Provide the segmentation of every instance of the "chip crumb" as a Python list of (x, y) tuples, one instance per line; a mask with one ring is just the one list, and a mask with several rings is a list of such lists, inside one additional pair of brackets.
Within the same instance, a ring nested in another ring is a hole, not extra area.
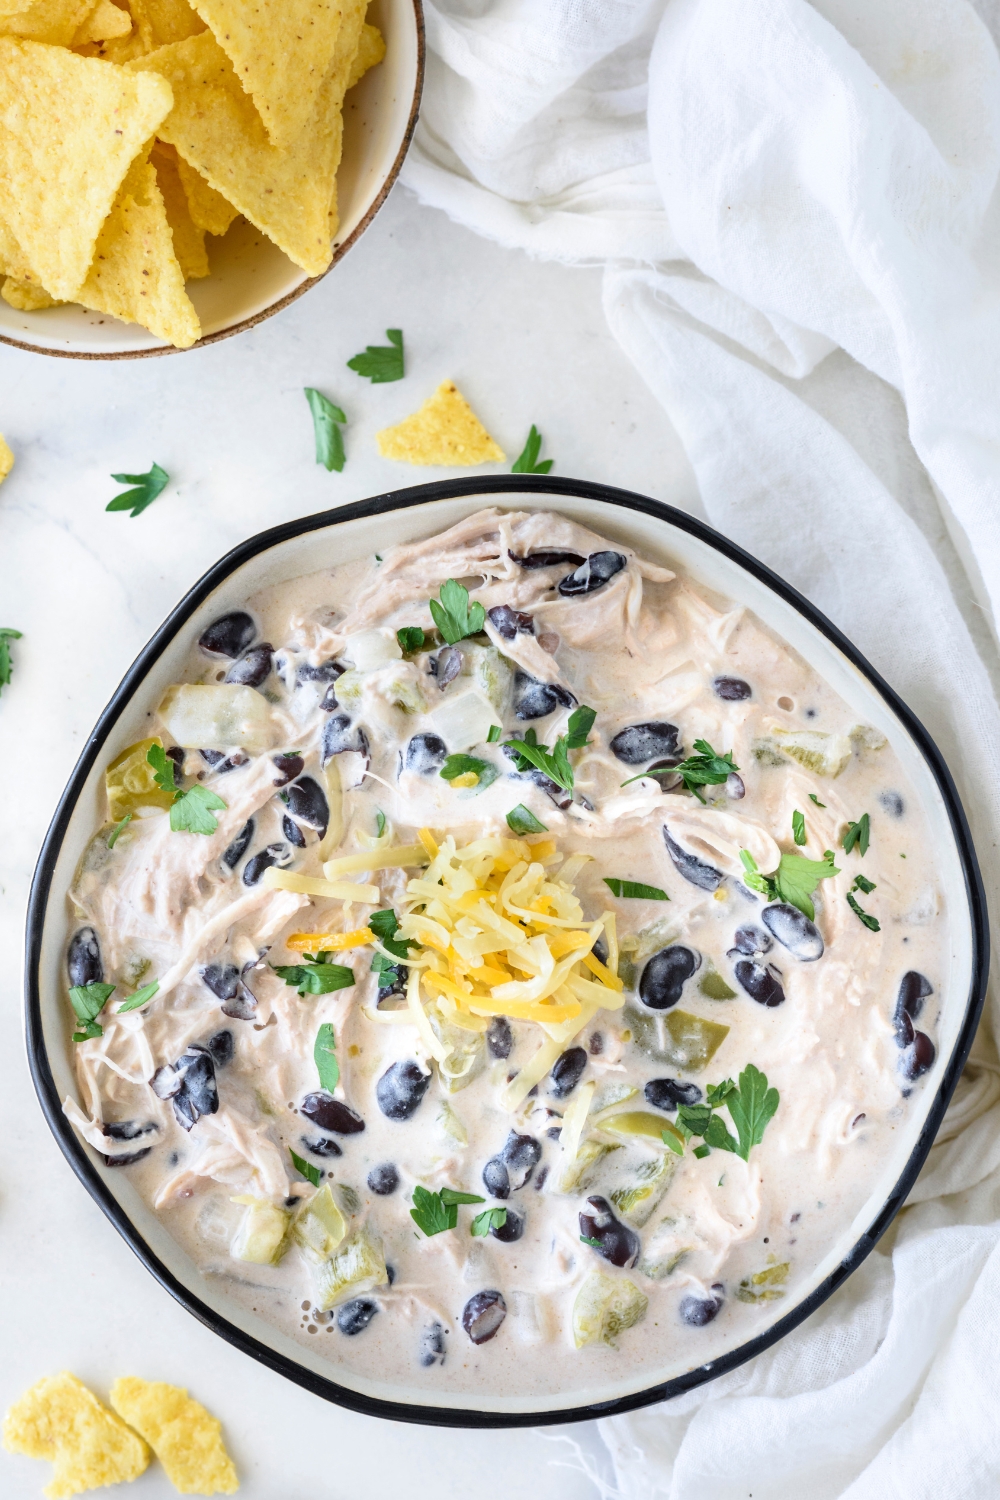
[(148, 1442), (179, 1493), (200, 1495), (233, 1494), (239, 1487), (235, 1468), (225, 1449), (220, 1422), (182, 1388), (159, 1382), (147, 1382), (134, 1376), (117, 1379), (111, 1390), (110, 1400), (115, 1411)]
[(1, 433), (0, 435), (0, 484), (9, 475), (14, 465), (14, 455)]
[(465, 466), (504, 461), (504, 453), (484, 428), (452, 381), (444, 381), (418, 411), (395, 426), (384, 429), (376, 435), (380, 453), (384, 457), (417, 465)]
[(148, 1466), (150, 1454), (147, 1444), (72, 1374), (65, 1372), (39, 1380), (8, 1410), (3, 1423), (3, 1445), (9, 1452), (52, 1461), (54, 1468), (53, 1480), (43, 1490), (49, 1500), (63, 1500), (92, 1489), (136, 1479)]
[(0, 297), (13, 308), (20, 311), (34, 311), (58, 305), (57, 300), (53, 298), (39, 285), (19, 280), (7, 275), (0, 290)]

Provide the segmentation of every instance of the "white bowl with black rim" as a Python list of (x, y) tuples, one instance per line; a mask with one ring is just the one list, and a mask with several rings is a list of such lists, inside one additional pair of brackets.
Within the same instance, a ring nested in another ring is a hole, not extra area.
[[(769, 569), (704, 524), (658, 501), (609, 487), (561, 478), (515, 476), (447, 481), (402, 490), (281, 525), (241, 543), (208, 571), (179, 603), (136, 660), (96, 725), (66, 788), (41, 851), (29, 903), (26, 975), (26, 1025), (30, 1067), (45, 1117), (74, 1172), (153, 1275), (179, 1302), (231, 1344), (318, 1395), (367, 1414), (445, 1426), (518, 1426), (591, 1419), (660, 1401), (719, 1376), (772, 1345), (814, 1311), (869, 1253), (905, 1199), (929, 1150), (971, 1046), (985, 995), (990, 945), (984, 894), (970, 831), (948, 768), (922, 725), (843, 634)], [(435, 534), (486, 505), (524, 509), (555, 509), (652, 560), (680, 566), (706, 588), (748, 607), (827, 681), (863, 721), (887, 735), (927, 819), (941, 885), (950, 892), (935, 1063), (911, 1098), (907, 1116), (886, 1146), (865, 1204), (831, 1241), (824, 1258), (798, 1294), (760, 1310), (760, 1331), (705, 1365), (692, 1366), (665, 1347), (661, 1369), (629, 1370), (627, 1360), (614, 1360), (604, 1383), (585, 1392), (550, 1390), (544, 1399), (514, 1389), (480, 1396), (448, 1392), (429, 1404), (426, 1389), (361, 1376), (238, 1305), (221, 1282), (206, 1279), (121, 1171), (108, 1170), (103, 1157), (80, 1139), (62, 1112), (61, 1099), (77, 1096), (63, 962), (71, 929), (67, 896), (79, 858), (103, 817), (104, 765), (144, 733), (147, 709), (177, 677), (193, 640), (219, 615), (238, 607), (263, 587), (384, 551), (393, 544)]]

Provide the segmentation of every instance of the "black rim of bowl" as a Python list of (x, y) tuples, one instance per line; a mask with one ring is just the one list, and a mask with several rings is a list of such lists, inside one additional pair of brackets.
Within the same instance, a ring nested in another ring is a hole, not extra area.
[[(490, 1428), (554, 1425), (625, 1413), (670, 1398), (728, 1372), (772, 1346), (814, 1312), (869, 1254), (903, 1203), (929, 1151), (970, 1050), (983, 1005), (989, 964), (989, 936), (984, 889), (969, 828), (953, 779), (937, 747), (915, 715), (850, 642), (810, 602), (759, 561), (707, 525), (665, 503), (606, 485), (564, 478), (509, 475), (450, 480), (406, 488), (278, 525), (245, 540), (212, 566), (177, 605), (134, 662), (94, 727), (58, 805), (40, 853), (29, 897), (26, 937), (26, 1039), (31, 1076), (46, 1120), (73, 1171), (148, 1270), (183, 1307), (237, 1349), (317, 1395), (362, 1414), (427, 1425)], [(762, 1333), (712, 1362), (631, 1395), (561, 1410), (498, 1412), (433, 1406), (368, 1397), (308, 1369), (255, 1339), (206, 1306), (166, 1268), (143, 1240), (96, 1171), (92, 1157), (63, 1114), (48, 1060), (43, 1033), (38, 975), (45, 916), (56, 862), (81, 790), (102, 746), (150, 667), (207, 596), (241, 565), (278, 543), (360, 517), (378, 515), (438, 500), (519, 493), (575, 497), (647, 514), (697, 538), (742, 567), (800, 613), (845, 655), (884, 699), (920, 750), (941, 792), (963, 869), (972, 925), (972, 978), (964, 1021), (917, 1142), (895, 1186), (871, 1224), (833, 1272), (802, 1302)]]

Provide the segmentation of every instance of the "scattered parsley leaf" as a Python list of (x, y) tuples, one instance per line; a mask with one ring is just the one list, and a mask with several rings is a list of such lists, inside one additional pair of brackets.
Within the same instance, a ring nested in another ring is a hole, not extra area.
[(828, 851), (823, 861), (814, 861), (798, 855), (783, 854), (775, 878), (778, 899), (794, 906), (812, 921), (815, 914), (813, 903), (810, 898), (821, 880), (834, 877), (840, 872), (833, 862), (832, 852)]
[(530, 810), (522, 804), (517, 804), (506, 816), (507, 824), (514, 833), (520, 835), (531, 833), (548, 832), (547, 826), (541, 823)]
[(345, 413), (314, 388), (305, 388), (305, 394), (312, 414), (314, 426), (316, 462), (323, 465), (328, 471), (342, 471), (345, 464), (345, 453), (341, 426), (347, 422)]
[(361, 376), (370, 380), (372, 384), (395, 382), (404, 378), (404, 355), (402, 330), (396, 329), (386, 329), (389, 346), (366, 346), (366, 350), (347, 361), (347, 366)]
[(730, 1134), (721, 1118), (713, 1113), (703, 1134), (707, 1146), (725, 1150), (739, 1154), (739, 1147), (735, 1138)]
[(706, 1101), (711, 1107), (716, 1108), (724, 1102), (727, 1096), (736, 1089), (736, 1083), (731, 1079), (727, 1079), (716, 1085), (709, 1085), (706, 1090)]
[(143, 988), (136, 991), (121, 1004), (116, 1007), (115, 1013), (120, 1015), (140, 1008), (153, 998), (159, 989), (159, 980), (154, 980)]
[(877, 888), (876, 884), (863, 875), (860, 874), (855, 877), (853, 884), (852, 889), (861, 891), (866, 894), (870, 894)]
[(169, 476), (163, 468), (154, 462), (146, 474), (134, 474), (118, 473), (110, 476), (118, 483), (135, 486), (117, 496), (105, 507), (107, 512), (130, 511), (133, 518), (141, 514), (161, 493), (169, 481)]
[(792, 814), (793, 839), (797, 846), (803, 846), (806, 842), (806, 831), (804, 814), (796, 808)]
[(440, 777), (450, 782), (454, 780), (459, 776), (472, 772), (482, 779), (484, 772), (495, 769), (489, 763), (467, 754), (457, 753), (447, 757), (439, 773)]
[(678, 1109), (676, 1127), (681, 1134), (687, 1139), (694, 1135), (703, 1136), (710, 1120), (713, 1107), (705, 1102), (694, 1105), (680, 1105)]
[(396, 630), (397, 640), (404, 653), (413, 653), (420, 650), (424, 646), (426, 637), (422, 627), (416, 626), (407, 626)]
[(473, 1204), (486, 1202), (483, 1197), (445, 1187), (440, 1190), (441, 1201), (447, 1206), (465, 1204)]
[(579, 1238), (582, 1243), (594, 1248), (601, 1249), (602, 1243), (599, 1239), (581, 1235)]
[(177, 785), (176, 776), (176, 762), (166, 754), (165, 750), (161, 745), (155, 744), (148, 748), (146, 758), (147, 762), (154, 771), (154, 781), (159, 789), (171, 793), (176, 797), (180, 791)]
[(432, 1193), (419, 1185), (413, 1188), (413, 1207), (410, 1211), (410, 1216), (427, 1237), (456, 1228), (457, 1223), (457, 1204), (445, 1204), (440, 1193)]
[(134, 814), (130, 813), (126, 813), (123, 817), (116, 825), (112, 832), (109, 836), (106, 845), (109, 850), (113, 848), (125, 826), (133, 819)]
[(841, 839), (841, 845), (846, 853), (850, 853), (856, 844), (862, 857), (866, 854), (869, 847), (870, 837), (870, 816), (866, 812), (857, 822), (849, 821), (847, 828)]
[(14, 628), (0, 628), (0, 690), (11, 682), (12, 668), (12, 662), (9, 645), (9, 640), (22, 639), (22, 633)]
[(679, 766), (650, 767), (619, 784), (623, 787), (647, 777), (655, 778), (668, 776), (676, 777), (679, 771)]
[(706, 1144), (704, 1144), (694, 1149), (693, 1155), (698, 1158), (704, 1158), (710, 1154), (710, 1147)]
[(568, 760), (566, 736), (558, 737), (553, 750), (549, 752), (548, 747), (538, 742), (536, 731), (529, 727), (523, 738), (515, 737), (504, 743), (504, 748), (513, 749), (516, 753), (514, 758), (517, 770), (522, 773), (532, 768), (540, 770), (565, 790), (572, 791), (574, 786), (573, 772)]
[(487, 736), (487, 743), (495, 743), (499, 741), (502, 734), (502, 730), (500, 726), (495, 724), (491, 726)]
[(826, 805), (819, 801), (818, 797), (814, 793), (809, 793), (809, 799), (818, 807), (826, 810)]
[(615, 897), (626, 899), (670, 900), (669, 896), (659, 888), (641, 883), (605, 876), (604, 881)]
[[(661, 1133), (664, 1143), (674, 1150), (679, 1149), (668, 1139), (667, 1130), (672, 1130), (675, 1136), (685, 1139), (700, 1136), (705, 1144), (696, 1148), (693, 1154), (700, 1158), (709, 1154), (710, 1148), (726, 1150), (748, 1160), (750, 1149), (761, 1142), (765, 1127), (776, 1111), (779, 1101), (778, 1091), (768, 1087), (766, 1076), (751, 1063), (740, 1073), (738, 1086), (730, 1078), (707, 1088), (705, 1103), (678, 1107), (676, 1126), (667, 1126)], [(738, 1139), (729, 1132), (720, 1116), (714, 1112), (723, 1106), (727, 1107), (738, 1134)]]
[(471, 1227), (471, 1234), (475, 1237), (486, 1237), (493, 1228), (501, 1228), (505, 1225), (507, 1217), (507, 1207), (493, 1207), (482, 1212), (473, 1219)]
[(880, 924), (877, 918), (862, 909), (851, 892), (847, 892), (846, 897), (848, 904), (864, 925), (870, 930), (874, 932), (880, 931)]
[(584, 748), (588, 742), (588, 737), (596, 718), (596, 710), (582, 704), (574, 710), (568, 721), (566, 740), (566, 750)]
[(483, 605), (477, 601), (470, 604), (468, 590), (454, 579), (448, 579), (439, 589), (440, 602), (433, 600), (429, 601), (430, 612), (441, 635), (449, 645), (483, 631), (485, 619), (485, 610)]
[(747, 849), (741, 849), (740, 856), (745, 871), (744, 882), (747, 887), (764, 895), (767, 900), (776, 900), (776, 883), (774, 879), (761, 873), (752, 854)]
[(322, 1178), (322, 1173), (321, 1169), (305, 1160), (291, 1149), (289, 1153), (295, 1169), (311, 1183), (314, 1187), (319, 1188)]
[(511, 473), (545, 474), (549, 473), (553, 465), (553, 460), (549, 459), (538, 462), (542, 444), (542, 437), (533, 423), (524, 447), (512, 466)]
[(386, 824), (386, 819), (384, 813), (381, 809), (376, 809), (376, 835), (379, 839), (384, 835)]
[(680, 1134), (671, 1126), (665, 1126), (661, 1132), (663, 1143), (674, 1153), (678, 1155), (683, 1155), (684, 1149), (684, 1141)]
[(323, 1023), (318, 1030), (314, 1046), (314, 1060), (322, 1089), (332, 1094), (338, 1085), (340, 1077), (340, 1070), (336, 1055), (336, 1043), (335, 1030), (332, 1023)]
[(103, 1035), (103, 1028), (96, 1022), (96, 1018), (115, 989), (116, 985), (100, 982), (96, 982), (85, 986), (75, 986), (70, 988), (69, 993), (70, 1002), (77, 1017), (83, 1025), (81, 1030), (73, 1033), (73, 1041), (78, 1042)]
[(761, 1143), (766, 1126), (777, 1110), (780, 1100), (777, 1089), (768, 1086), (767, 1076), (752, 1064), (748, 1064), (739, 1075), (739, 1086), (727, 1095), (725, 1103), (739, 1135), (739, 1143), (735, 1152), (747, 1161), (752, 1147)]
[(274, 972), (288, 985), (296, 988), (300, 996), (325, 994), (355, 985), (354, 971), (347, 966), (325, 962), (326, 955), (321, 953), (315, 960), (305, 964), (286, 966), (271, 966)]
[(188, 791), (180, 793), (170, 810), (170, 826), (172, 830), (211, 835), (216, 831), (218, 824), (213, 812), (224, 809), (228, 806), (221, 797), (200, 783), (196, 783)]
[(681, 776), (685, 789), (704, 803), (699, 787), (706, 785), (724, 785), (730, 774), (739, 770), (730, 751), (723, 755), (717, 754), (707, 741), (700, 739), (694, 742), (695, 754), (688, 757), (672, 769), (673, 773)]

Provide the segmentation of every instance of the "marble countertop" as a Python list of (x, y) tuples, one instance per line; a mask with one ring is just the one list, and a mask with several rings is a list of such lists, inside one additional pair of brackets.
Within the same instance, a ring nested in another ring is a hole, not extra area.
[[(499, 1432), (445, 1431), (378, 1421), (340, 1410), (253, 1363), (199, 1324), (153, 1281), (73, 1175), (47, 1130), (29, 1080), (20, 1027), (24, 910), (35, 859), (55, 805), (93, 723), (137, 653), (178, 599), (210, 564), (240, 540), (280, 521), (446, 474), (385, 462), (376, 452), (374, 432), (414, 410), (443, 378), (453, 378), (512, 461), (534, 421), (559, 474), (619, 484), (697, 511), (694, 477), (662, 410), (609, 334), (602, 315), (599, 271), (536, 263), (478, 239), (396, 188), (375, 223), (341, 265), (299, 302), (253, 331), (202, 350), (135, 362), (57, 360), (0, 346), (0, 426), (17, 459), (0, 491), (0, 625), (19, 629), (13, 682), (0, 696), (0, 757), (4, 786), (0, 875), (0, 989), (6, 1038), (0, 1056), (0, 1302), (4, 1356), (0, 1366), (0, 1409), (44, 1374), (71, 1369), (104, 1398), (117, 1375), (132, 1374), (187, 1386), (222, 1419), (247, 1500), (341, 1500), (464, 1500), (478, 1492), (515, 1500), (591, 1500), (598, 1488), (569, 1461), (568, 1433), (599, 1470), (603, 1451), (595, 1427)], [(347, 465), (339, 476), (315, 465), (306, 385), (319, 387), (348, 412)], [(405, 330), (407, 379), (374, 388), (345, 368), (345, 361), (391, 325)], [(145, 471), (156, 460), (172, 476), (168, 489), (142, 517), (105, 513), (114, 471)], [(9, 1500), (37, 1497), (50, 1476), (45, 1465), (0, 1453), (0, 1491)], [(160, 1500), (176, 1493), (156, 1466), (123, 1495)]]

